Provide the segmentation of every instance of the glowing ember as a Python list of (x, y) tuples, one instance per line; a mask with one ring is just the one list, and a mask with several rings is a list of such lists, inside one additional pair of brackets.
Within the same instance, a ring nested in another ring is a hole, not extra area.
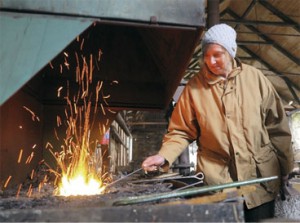
[(72, 179), (68, 179), (65, 175), (62, 179), (62, 185), (59, 189), (59, 194), (63, 196), (78, 195), (89, 195), (100, 194), (103, 192), (104, 188), (105, 187), (101, 187), (101, 183), (94, 179), (88, 179), (87, 183), (86, 180), (84, 176), (80, 175), (80, 176), (75, 177)]

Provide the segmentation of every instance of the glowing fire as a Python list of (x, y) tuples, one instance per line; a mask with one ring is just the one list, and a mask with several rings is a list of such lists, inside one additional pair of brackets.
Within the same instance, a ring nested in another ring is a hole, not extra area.
[(94, 166), (94, 163), (92, 163), (92, 167), (87, 165), (88, 161), (87, 151), (84, 150), (80, 152), (79, 161), (75, 160), (76, 166), (69, 164), (67, 171), (62, 173), (61, 182), (58, 189), (58, 195), (63, 196), (69, 196), (74, 195), (72, 196), (83, 195), (91, 195), (100, 194), (104, 191), (105, 187), (103, 187), (102, 180), (97, 176), (97, 172)]
[(87, 183), (86, 180), (84, 176), (82, 175), (78, 175), (80, 176), (77, 176), (72, 179), (68, 179), (68, 177), (63, 175), (62, 180), (62, 184), (60, 188), (59, 189), (59, 194), (63, 196), (78, 195), (89, 195), (100, 194), (103, 192), (104, 188), (105, 187), (101, 187), (101, 183), (98, 181), (94, 179), (88, 179)]

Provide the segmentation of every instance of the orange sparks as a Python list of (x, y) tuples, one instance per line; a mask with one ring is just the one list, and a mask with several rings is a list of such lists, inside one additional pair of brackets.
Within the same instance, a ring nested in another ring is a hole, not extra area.
[(65, 115), (67, 118), (68, 120), (68, 114), (66, 108), (65, 110)]
[(35, 143), (32, 147), (32, 149), (35, 149), (36, 148), (36, 144)]
[(47, 150), (49, 146), (51, 149), (53, 149), (53, 147), (51, 143), (49, 142), (47, 142), (45, 147)]
[(69, 71), (69, 64), (65, 56), (64, 61), (65, 59), (64, 64), (67, 68)]
[(61, 64), (60, 67), (60, 72), (62, 75), (63, 68)]
[(80, 46), (80, 50), (82, 50), (84, 42), (84, 38), (83, 38)]
[(60, 97), (61, 90), (64, 88), (62, 86), (58, 88), (57, 93), (57, 97)]
[(32, 191), (33, 191), (32, 184), (30, 184), (27, 194), (28, 197), (31, 197)]
[(100, 103), (101, 108), (104, 115), (106, 115), (104, 108), (102, 103)]
[(87, 93), (88, 92), (84, 91), (81, 96), (82, 100), (87, 94)]
[(92, 79), (93, 69), (93, 62), (92, 64), (93, 60), (93, 57), (91, 53), (90, 55), (90, 66), (89, 73), (90, 71), (89, 79), (90, 83), (92, 83)]
[[(95, 118), (91, 117), (92, 104), (91, 99), (96, 98), (95, 107), (95, 116), (97, 113), (97, 107), (101, 107), (103, 114), (106, 115), (106, 104), (108, 104), (105, 99), (110, 98), (110, 94), (104, 97), (105, 104), (98, 102), (103, 94), (101, 91), (103, 82), (99, 80), (96, 86), (96, 92), (94, 91), (91, 95), (91, 84), (94, 78), (93, 74), (96, 65), (98, 69), (98, 64), (97, 60), (100, 61), (102, 55), (102, 51), (99, 48), (98, 55), (90, 55), (88, 58), (75, 52), (76, 66), (76, 72), (74, 77), (78, 86), (78, 92), (73, 95), (69, 96), (69, 82), (67, 82), (66, 95), (62, 97), (67, 101), (67, 105), (64, 111), (67, 125), (66, 134), (66, 138), (63, 137), (64, 145), (61, 145), (61, 152), (53, 152), (51, 148), (49, 150), (56, 160), (62, 172), (55, 172), (56, 178), (54, 184), (58, 185), (57, 180), (61, 181), (59, 187), (59, 194), (65, 196), (77, 194), (96, 194), (103, 193), (102, 180), (97, 178), (101, 175), (94, 173), (94, 167), (88, 165), (94, 165), (89, 162), (93, 151), (90, 151), (90, 147), (95, 141), (91, 142), (91, 129), (94, 124)], [(77, 40), (80, 45), (80, 50), (83, 50), (85, 40), (77, 35)], [(62, 126), (62, 119), (57, 116), (57, 127)], [(67, 56), (64, 51), (65, 58), (65, 62), (67, 62)], [(105, 130), (105, 125), (102, 125), (103, 130)], [(39, 191), (42, 185), (43, 184), (39, 184)], [(54, 129), (56, 137), (57, 137), (57, 133)], [(50, 144), (47, 143), (48, 148)], [(75, 188), (80, 190), (78, 192)], [(93, 192), (91, 193), (91, 188)], [(29, 188), (28, 195), (30, 190)]]
[(8, 185), (12, 177), (11, 174), (7, 179), (4, 185), (4, 187), (5, 189)]
[(110, 113), (115, 114), (117, 112), (112, 110), (108, 108), (107, 108), (107, 109)]
[(49, 64), (51, 68), (51, 69), (55, 69), (54, 68), (51, 62), (49, 62)]
[(23, 149), (20, 149), (20, 150), (17, 163), (20, 163), (22, 158), (23, 153)]
[(30, 152), (32, 153), (27, 157), (25, 164), (29, 164), (31, 162), (34, 155), (34, 152)]
[(40, 182), (38, 186), (38, 192), (40, 193), (43, 186), (43, 182)]
[(59, 140), (59, 139), (56, 129), (54, 129), (54, 134), (56, 139)]
[(20, 184), (17, 191), (16, 198), (18, 198), (22, 187), (22, 184)]
[(107, 96), (103, 96), (103, 100), (104, 99), (110, 98), (110, 95), (105, 95)]
[(77, 108), (77, 106), (75, 102), (74, 105), (74, 113), (77, 114), (78, 113)]
[(34, 172), (35, 172), (33, 168), (31, 172), (30, 179), (32, 180), (34, 176)]
[(32, 116), (32, 120), (35, 121), (35, 119), (38, 121), (40, 121), (38, 117), (36, 116), (34, 112), (27, 107), (25, 106), (23, 106), (24, 109), (28, 111), (31, 115)]
[(57, 121), (57, 127), (61, 126), (62, 124), (62, 122), (60, 116), (57, 115), (57, 119), (56, 117)]
[(67, 52), (64, 52), (64, 54), (67, 58), (69, 56)]

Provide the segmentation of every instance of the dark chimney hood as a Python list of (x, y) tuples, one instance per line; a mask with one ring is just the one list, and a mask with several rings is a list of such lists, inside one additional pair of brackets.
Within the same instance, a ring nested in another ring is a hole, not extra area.
[[(75, 72), (75, 52), (86, 55), (102, 53), (100, 68), (94, 74), (95, 79), (103, 81), (107, 92), (111, 96), (109, 106), (118, 108), (161, 109), (166, 107), (170, 101), (180, 81), (198, 43), (205, 24), (204, 13), (204, 0), (61, 0), (2, 0), (0, 4), (1, 16), (0, 26), (1, 30), (0, 65), (1, 69), (0, 100), (1, 105), (31, 80), (35, 79), (34, 88), (31, 92), (42, 104), (57, 105), (64, 103), (56, 97), (56, 89), (65, 82), (69, 75)], [(60, 66), (64, 63), (64, 53), (68, 54), (69, 69)], [(111, 85), (115, 81), (116, 85)]]

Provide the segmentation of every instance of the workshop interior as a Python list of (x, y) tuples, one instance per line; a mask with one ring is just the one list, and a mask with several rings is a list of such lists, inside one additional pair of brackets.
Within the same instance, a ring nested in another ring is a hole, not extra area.
[(201, 40), (208, 28), (219, 23), (226, 23), (237, 31), (237, 56), (242, 62), (258, 68), (270, 80), (283, 102), (292, 135), (292, 147), (294, 158), (293, 171), (289, 176), (289, 196), (284, 200), (276, 201), (274, 221), (296, 222), (300, 220), (300, 27), (300, 1), (296, 0), (163, 0), (0, 0), (0, 200), (0, 222), (82, 221), (107, 222), (244, 222), (243, 194), (255, 190), (255, 184), (265, 183), (278, 178), (274, 176), (209, 186), (204, 185), (205, 174), (196, 171), (197, 155), (197, 142), (192, 142), (166, 173), (160, 168), (153, 172), (146, 172), (140, 166), (146, 157), (156, 154), (161, 147), (163, 136), (167, 133), (169, 120), (175, 105), (188, 81), (202, 69), (199, 61), (202, 56)]

